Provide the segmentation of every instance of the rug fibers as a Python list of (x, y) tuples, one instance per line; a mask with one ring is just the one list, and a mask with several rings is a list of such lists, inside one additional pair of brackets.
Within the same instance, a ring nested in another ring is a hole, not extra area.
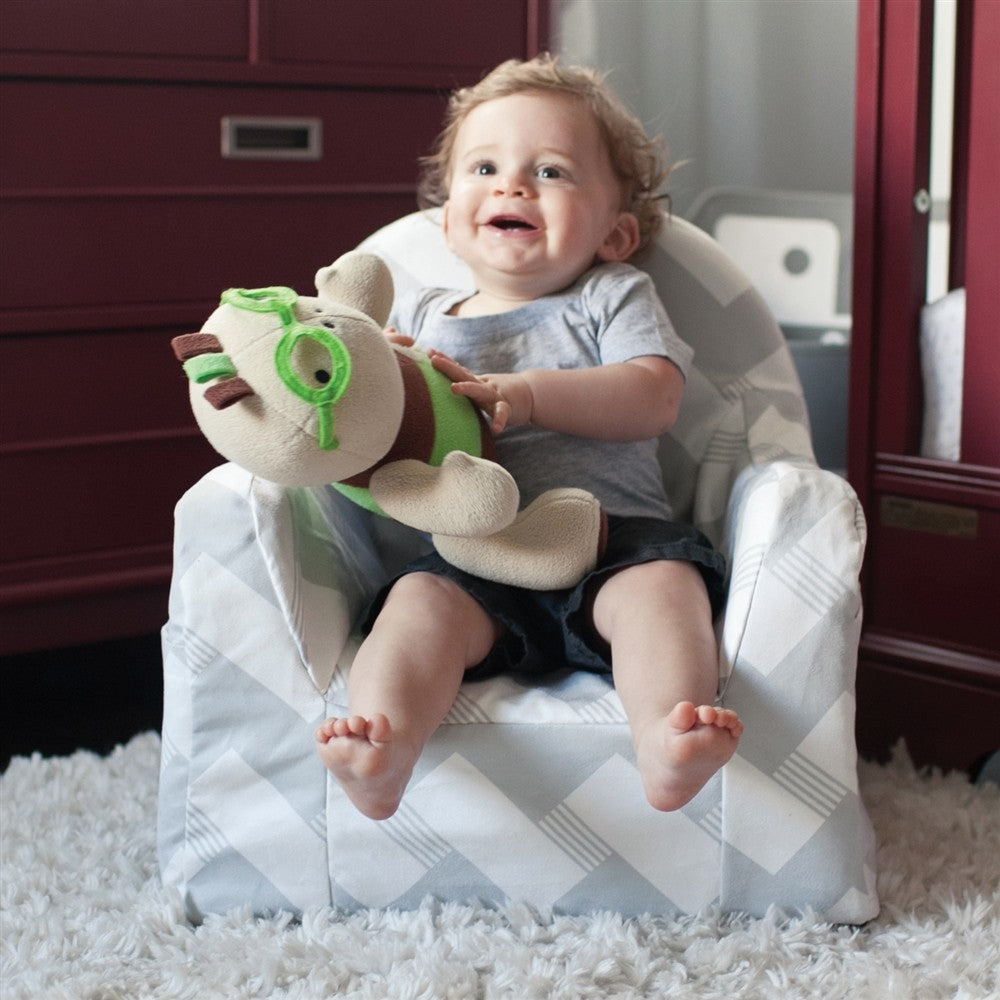
[(575, 1000), (594, 998), (822, 998), (826, 1000), (982, 1000), (1000, 997), (1000, 789), (995, 785), (972, 786), (961, 774), (917, 773), (901, 749), (887, 766), (861, 765), (862, 789), (877, 832), (881, 915), (863, 928), (827, 925), (811, 913), (769, 913), (762, 919), (709, 911), (680, 918), (625, 919), (608, 912), (582, 917), (551, 916), (515, 904), (501, 910), (428, 902), (413, 913), (367, 911), (348, 916), (329, 909), (309, 911), (299, 923), (283, 915), (261, 920), (240, 909), (193, 927), (184, 918), (180, 898), (158, 884), (154, 837), (159, 742), (156, 734), (143, 734), (105, 759), (83, 752), (64, 758), (16, 758), (0, 781), (2, 866), (0, 971), (3, 1000), (80, 1000), (258, 998), (390, 998), (394, 1000)]

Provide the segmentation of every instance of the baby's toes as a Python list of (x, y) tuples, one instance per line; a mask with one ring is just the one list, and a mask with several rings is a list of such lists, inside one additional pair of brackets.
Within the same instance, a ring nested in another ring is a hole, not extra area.
[(736, 712), (726, 709), (720, 709), (717, 715), (716, 725), (729, 730), (735, 735), (739, 735), (742, 731), (742, 723)]
[(392, 735), (391, 726), (386, 716), (380, 713), (375, 715), (366, 723), (366, 735), (369, 740), (376, 744), (388, 743), (391, 739)]
[(353, 715), (345, 719), (340, 720), (342, 725), (338, 729), (338, 735), (363, 737), (367, 736), (368, 721), (365, 717), (358, 715)]
[(334, 735), (334, 724), (336, 720), (331, 718), (324, 720), (316, 730), (315, 735), (317, 742), (324, 743), (328, 742)]

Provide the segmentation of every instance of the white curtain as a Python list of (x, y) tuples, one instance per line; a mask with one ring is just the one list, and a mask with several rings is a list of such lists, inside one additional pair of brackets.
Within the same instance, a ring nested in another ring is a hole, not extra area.
[(554, 0), (552, 19), (553, 48), (568, 61), (587, 64), (606, 71), (615, 90), (640, 115), (650, 132), (665, 135), (673, 160), (687, 161), (670, 181), (675, 210), (681, 215), (700, 192), (715, 185), (847, 193), (852, 190), (856, 6), (853, 0)]

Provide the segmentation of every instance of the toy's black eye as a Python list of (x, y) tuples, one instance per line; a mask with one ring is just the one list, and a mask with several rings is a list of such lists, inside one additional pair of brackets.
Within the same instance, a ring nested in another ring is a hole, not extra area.
[(340, 362), (332, 353), (330, 346), (324, 342), (326, 338), (333, 340), (333, 335), (316, 326), (312, 334), (302, 336), (294, 345), (289, 357), (292, 374), (301, 384), (317, 391), (324, 391), (336, 381)]
[(329, 329), (336, 329), (336, 324), (331, 320), (321, 320), (321, 325)]

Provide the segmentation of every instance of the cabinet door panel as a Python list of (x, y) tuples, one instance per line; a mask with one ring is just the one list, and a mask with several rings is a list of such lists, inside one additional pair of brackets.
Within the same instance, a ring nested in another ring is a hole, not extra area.
[(5, 533), (2, 568), (9, 574), (14, 567), (20, 580), (46, 579), (46, 560), (63, 560), (79, 555), (87, 562), (92, 553), (108, 553), (168, 543), (173, 510), (186, 485), (195, 481), (217, 458), (200, 438), (146, 439), (137, 434), (130, 440), (56, 443), (44, 449), (19, 451), (2, 456), (4, 489), (0, 492), (0, 514), (5, 524), (18, 523), (18, 533)]
[(360, 4), (318, 3), (313, 0), (273, 0), (271, 56), (278, 64), (317, 63), (343, 67), (362, 67), (366, 70), (433, 69), (441, 73), (450, 70), (475, 77), (504, 57), (523, 56), (528, 37), (529, 21), (527, 6), (519, 0), (497, 0), (469, 5), (468, 0), (436, 0), (432, 6), (424, 0), (388, 0)]
[(246, 195), (99, 198), (91, 197), (15, 201), (4, 210), (3, 227), (8, 239), (22, 250), (5, 255), (0, 271), (7, 309), (21, 311), (46, 310), (57, 300), (65, 304), (69, 320), (75, 308), (135, 304), (189, 303), (195, 318), (203, 314), (225, 288), (284, 284), (309, 295), (316, 269), (334, 259), (379, 226), (413, 209), (412, 193), (271, 194), (263, 191)]
[(213, 0), (190, 5), (189, 10), (195, 12), (197, 24), (193, 26), (191, 17), (181, 16), (183, 6), (174, 0), (78, 0), (68, 3), (64, 0), (19, 0), (3, 4), (3, 51), (37, 54), (73, 54), (82, 52), (120, 56), (238, 59), (246, 59), (249, 17), (248, 0)]
[[(168, 188), (269, 185), (288, 187), (333, 184), (415, 184), (418, 157), (428, 152), (444, 113), (444, 97), (430, 92), (382, 92), (354, 89), (199, 87), (172, 85), (21, 81), (4, 81), (0, 86), (0, 130), (4, 137), (0, 158), (4, 189), (36, 192), (97, 189), (112, 197), (121, 187)], [(318, 118), (323, 128), (323, 156), (315, 161), (224, 159), (221, 154), (221, 119), (226, 116), (273, 116)]]
[(0, 370), (18, 373), (16, 378), (4, 379), (4, 413), (2, 437), (5, 445), (25, 448), (55, 440), (79, 439), (118, 434), (128, 431), (159, 432), (190, 426), (191, 418), (184, 375), (169, 346), (173, 334), (194, 331), (194, 326), (168, 330), (138, 330), (96, 331), (84, 337), (71, 333), (0, 338)]

